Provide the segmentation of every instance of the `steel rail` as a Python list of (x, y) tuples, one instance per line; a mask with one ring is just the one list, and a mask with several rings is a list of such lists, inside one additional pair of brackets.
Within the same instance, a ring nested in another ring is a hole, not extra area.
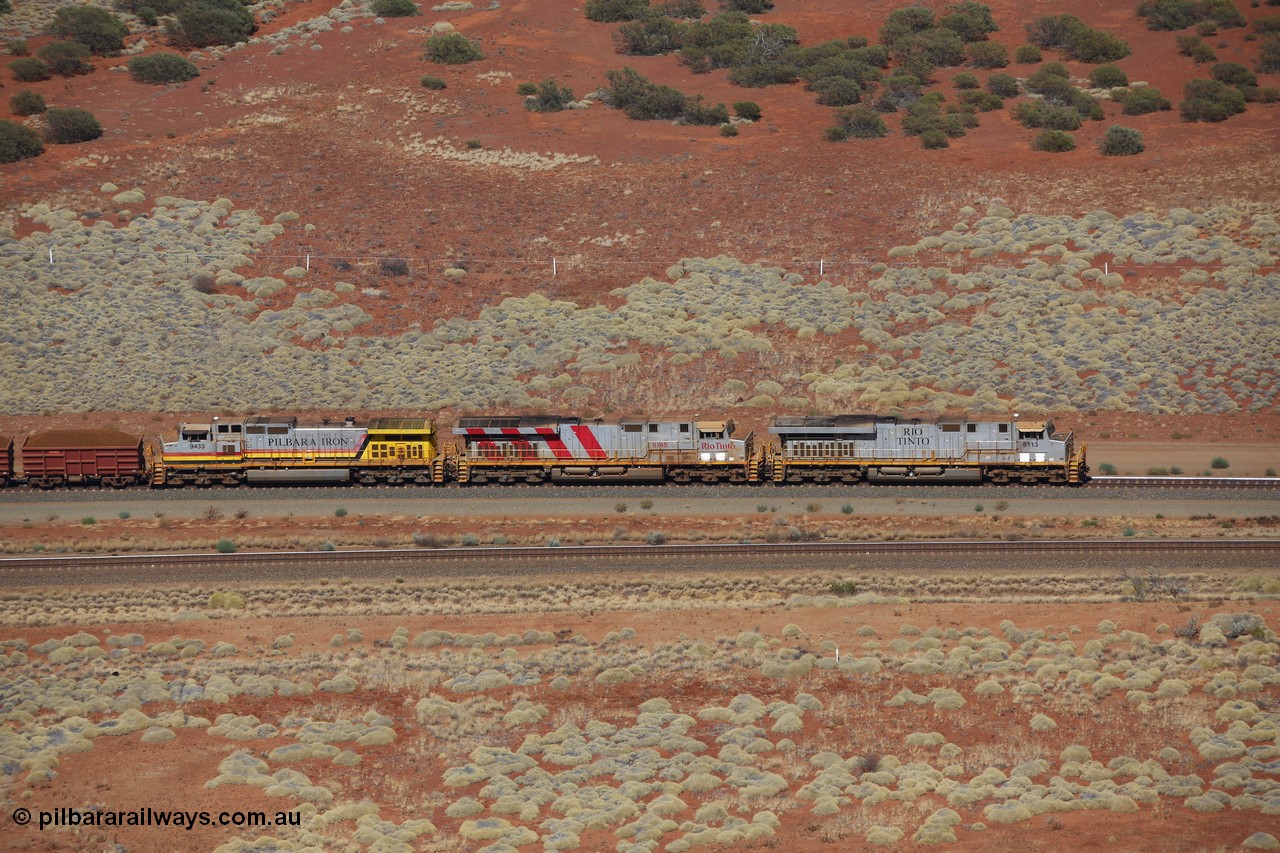
[(46, 569), (140, 566), (157, 568), (215, 564), (221, 566), (261, 566), (303, 563), (338, 564), (363, 561), (378, 562), (414, 562), (538, 560), (578, 561), (644, 557), (659, 558), (687, 556), (708, 558), (773, 556), (782, 559), (798, 555), (954, 554), (991, 553), (1059, 553), (1280, 552), (1280, 539), (1221, 538), (1217, 539), (1133, 539), (977, 540), (952, 540), (712, 544), (638, 545), (425, 548), (381, 550), (269, 551), (226, 553), (185, 553), (25, 557), (0, 559), (0, 573)]

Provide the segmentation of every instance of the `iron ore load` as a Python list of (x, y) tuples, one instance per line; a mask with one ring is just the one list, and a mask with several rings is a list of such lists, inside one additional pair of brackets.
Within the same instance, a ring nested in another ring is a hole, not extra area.
[(176, 440), (159, 442), (113, 430), (56, 430), (29, 436), (18, 452), (16, 441), (0, 436), (0, 485), (16, 483), (42, 488), (149, 485), (154, 487), (263, 485), (275, 483), (319, 483), (451, 485), (630, 482), (760, 484), (835, 483), (1003, 483), (1079, 485), (1088, 479), (1085, 449), (1070, 433), (1056, 431), (1052, 422), (947, 418), (929, 421), (872, 415), (778, 416), (768, 430), (777, 440), (757, 443), (753, 434), (736, 439), (732, 420), (691, 417), (601, 419), (572, 416), (467, 416), (450, 430), (460, 443), (441, 443), (435, 422), (425, 417), (380, 418), (361, 424), (354, 417), (305, 425), (289, 415), (212, 418), (207, 422), (179, 424)]

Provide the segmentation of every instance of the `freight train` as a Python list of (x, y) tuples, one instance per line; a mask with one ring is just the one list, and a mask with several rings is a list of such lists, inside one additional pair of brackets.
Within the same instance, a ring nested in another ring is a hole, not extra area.
[(355, 418), (301, 425), (295, 416), (214, 417), (206, 423), (180, 423), (176, 440), (156, 443), (115, 430), (55, 430), (29, 436), (18, 451), (14, 440), (0, 435), (0, 486), (14, 483), (47, 489), (80, 485), (169, 487), (285, 483), (419, 484), (432, 486), (564, 482), (649, 482), (754, 484), (845, 483), (1008, 483), (1081, 485), (1088, 479), (1085, 447), (1047, 421), (990, 420), (955, 417), (927, 420), (859, 414), (776, 417), (768, 432), (777, 439), (756, 443), (754, 433), (738, 440), (731, 420), (626, 418), (615, 420), (566, 416), (462, 417), (451, 430), (458, 442), (442, 443), (433, 420), (418, 417), (380, 418), (361, 425)]

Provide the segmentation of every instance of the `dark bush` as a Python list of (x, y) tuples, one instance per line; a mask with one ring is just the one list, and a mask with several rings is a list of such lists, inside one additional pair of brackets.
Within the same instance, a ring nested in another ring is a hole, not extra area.
[(652, 56), (676, 51), (682, 47), (685, 25), (662, 15), (649, 14), (635, 20), (622, 24), (614, 34), (614, 41), (618, 52), (622, 54)]
[(1060, 130), (1046, 130), (1037, 136), (1033, 143), (1033, 150), (1051, 152), (1065, 152), (1074, 150), (1076, 146), (1074, 139), (1071, 135)]
[(901, 107), (905, 107), (922, 98), (922, 84), (915, 76), (900, 74), (896, 74), (882, 81), (884, 90), (881, 99), (893, 107), (889, 109), (882, 109), (877, 105), (881, 112), (892, 112)]
[(199, 76), (199, 69), (186, 58), (174, 53), (157, 53), (131, 58), (127, 64), (130, 76), (136, 82), (150, 84), (164, 84), (184, 82)]
[(89, 60), (90, 53), (87, 47), (75, 41), (53, 41), (38, 49), (37, 56), (45, 62), (54, 73), (67, 77), (88, 74), (94, 70)]
[(1099, 151), (1105, 156), (1126, 156), (1139, 154), (1144, 150), (1143, 137), (1139, 131), (1117, 125), (1113, 125), (1107, 130), (1099, 144)]
[(649, 8), (648, 0), (587, 0), (583, 7), (584, 14), (590, 20), (601, 23), (617, 23), (635, 20), (645, 14)]
[(410, 269), (406, 259), (400, 258), (382, 258), (380, 264), (381, 274), (391, 276), (406, 276), (410, 274)]
[(1260, 46), (1258, 63), (1254, 69), (1259, 73), (1280, 73), (1280, 36), (1270, 38)]
[(971, 43), (966, 46), (966, 55), (971, 65), (977, 68), (983, 69), (1004, 68), (1009, 64), (1008, 52), (1004, 45), (997, 42), (984, 41)]
[(1014, 60), (1020, 64), (1034, 64), (1040, 62), (1042, 58), (1041, 52), (1039, 48), (1032, 44), (1024, 44), (1015, 49)]
[(966, 90), (979, 88), (980, 84), (978, 78), (973, 74), (969, 72), (962, 72), (953, 76), (952, 80), (953, 84), (957, 89)]
[(239, 0), (191, 0), (177, 9), (171, 21), (166, 27), (170, 41), (176, 46), (198, 48), (220, 45), (231, 45), (247, 40), (256, 28), (252, 15)]
[(1276, 87), (1260, 87), (1257, 93), (1257, 101), (1261, 103), (1271, 104), (1280, 103), (1280, 88)]
[(814, 82), (811, 87), (817, 95), (816, 99), (819, 104), (830, 106), (843, 106), (858, 103), (862, 94), (862, 89), (855, 81), (844, 77), (826, 77)]
[(38, 134), (34, 131), (22, 125), (5, 120), (0, 120), (0, 163), (11, 163), (19, 160), (37, 156), (43, 152), (43, 145)]
[(720, 131), (720, 135), (723, 137), (730, 138), (737, 137), (740, 132), (736, 125), (730, 123), (721, 124)]
[(730, 11), (736, 11), (751, 15), (762, 14), (775, 7), (772, 0), (725, 0), (724, 7)]
[(1180, 105), (1180, 112), (1183, 121), (1194, 121), (1217, 122), (1223, 121), (1245, 110), (1245, 97), (1239, 90), (1216, 80), (1194, 79), (1187, 83), (1184, 90), (1185, 98)]
[(155, 9), (149, 6), (142, 6), (137, 9), (135, 13), (144, 25), (150, 27), (156, 26), (159, 21), (159, 16)]
[(1201, 13), (1207, 20), (1211, 20), (1221, 28), (1234, 28), (1246, 26), (1246, 20), (1235, 4), (1234, 0), (1202, 0), (1198, 5)]
[(737, 85), (748, 88), (762, 88), (772, 85), (791, 83), (798, 79), (798, 69), (793, 65), (776, 62), (750, 65), (734, 67), (729, 74), (729, 81)]
[(729, 123), (729, 112), (723, 103), (712, 106), (704, 103), (701, 95), (685, 98), (681, 120), (684, 124), (701, 126), (724, 125)]
[(900, 39), (915, 33), (921, 32), (935, 26), (935, 19), (933, 11), (923, 6), (910, 6), (895, 10), (888, 15), (879, 32), (879, 40), (883, 45), (891, 47)]
[(1084, 119), (1100, 120), (1105, 116), (1100, 102), (1086, 91), (1076, 90), (1069, 103)]
[(908, 68), (914, 63), (927, 62), (932, 67), (952, 67), (962, 64), (965, 60), (965, 44), (953, 31), (936, 27), (902, 37), (895, 42), (890, 50), (891, 57), (901, 65)]
[(8, 66), (17, 81), (24, 82), (38, 82), (48, 80), (53, 76), (51, 70), (46, 63), (36, 58), (26, 57), (11, 61)]
[(83, 6), (64, 6), (58, 9), (49, 30), (55, 35), (80, 43), (95, 55), (106, 55), (118, 53), (124, 48), (124, 38), (128, 33), (127, 27), (118, 16), (98, 6), (87, 5)]
[[(437, 91), (447, 89), (447, 81), (443, 78), (431, 75), (424, 75), (421, 79), (421, 85), (425, 88)], [(532, 94), (532, 84), (527, 84), (531, 87), (531, 91), (523, 94)]]
[(441, 64), (464, 64), (484, 59), (484, 55), (479, 44), (456, 32), (433, 35), (427, 39), (425, 47), (425, 58), (429, 61)]
[(851, 59), (879, 69), (886, 69), (890, 61), (889, 49), (882, 45), (873, 45), (852, 48), (847, 55)]
[(707, 11), (701, 0), (669, 0), (657, 8), (660, 13), (670, 18), (689, 20), (696, 20), (706, 15)]
[(1091, 87), (1097, 89), (1123, 87), (1127, 86), (1129, 81), (1127, 74), (1117, 66), (1108, 64), (1099, 66), (1091, 71), (1089, 78)]
[(45, 114), (46, 126), (45, 141), (56, 144), (74, 144), (90, 141), (101, 136), (104, 131), (97, 119), (89, 111), (78, 108), (51, 108)]
[(732, 106), (736, 115), (744, 119), (754, 122), (760, 121), (762, 114), (761, 108), (756, 102), (744, 101), (742, 102), (735, 102)]
[(1127, 90), (1120, 101), (1124, 115), (1141, 115), (1153, 112), (1168, 110), (1172, 108), (1171, 102), (1167, 99), (1154, 87), (1140, 87)]
[(967, 90), (960, 93), (959, 100), (961, 104), (971, 106), (982, 112), (988, 112), (1002, 108), (1004, 103), (1002, 98), (990, 92), (979, 90)]
[(878, 112), (864, 105), (857, 105), (838, 108), (835, 112), (837, 127), (844, 131), (847, 136), (866, 139), (882, 137), (887, 134), (887, 128), (883, 119)]
[(23, 116), (36, 115), (45, 112), (47, 108), (43, 97), (39, 94), (30, 90), (24, 90), (10, 97), (9, 103), (11, 109), (16, 115)]
[(1017, 105), (1013, 111), (1013, 117), (1026, 127), (1068, 131), (1076, 130), (1082, 125), (1082, 117), (1074, 107), (1043, 102), (1025, 102)]
[(374, 14), (379, 17), (386, 18), (408, 17), (421, 15), (420, 11), (413, 0), (374, 0), (371, 7)]
[(922, 147), (926, 149), (944, 149), (949, 147), (949, 139), (947, 134), (941, 130), (935, 130), (924, 131), (920, 136)]
[(649, 81), (633, 69), (625, 68), (605, 72), (609, 85), (605, 89), (605, 100), (609, 105), (622, 110), (630, 118), (640, 120), (659, 119), (674, 120), (682, 115), (685, 108), (686, 96), (673, 88)]
[(968, 122), (960, 115), (943, 113), (941, 109), (942, 97), (939, 93), (931, 93), (912, 104), (908, 109), (902, 123), (903, 134), (910, 136), (920, 136), (935, 131), (956, 139), (965, 135), (966, 122), (972, 127), (973, 122)]
[(1016, 78), (1007, 74), (998, 73), (990, 76), (987, 82), (987, 91), (1002, 98), (1008, 98), (1017, 97), (1021, 92), (1021, 88)]
[(942, 17), (939, 21), (940, 26), (953, 31), (965, 42), (977, 42), (986, 40), (989, 34), (1000, 30), (994, 20), (991, 9), (987, 6), (972, 0), (964, 0), (947, 8), (949, 14)]
[(1257, 33), (1262, 34), (1273, 34), (1280, 33), (1280, 16), (1269, 16), (1271, 17), (1257, 19), (1254, 23), (1254, 28)]
[(1039, 47), (1063, 49), (1072, 59), (1091, 64), (1115, 61), (1130, 54), (1127, 42), (1105, 31), (1093, 29), (1073, 15), (1062, 14), (1039, 18), (1026, 26), (1028, 40)]
[(528, 110), (536, 112), (556, 112), (566, 110), (574, 100), (573, 92), (567, 87), (560, 87), (554, 78), (546, 78), (538, 85), (534, 94), (526, 99), (525, 105)]
[(1176, 41), (1180, 54), (1190, 57), (1198, 64), (1204, 64), (1216, 61), (1216, 54), (1211, 47), (1196, 36), (1185, 34), (1176, 36)]
[[(1070, 79), (1065, 70), (1059, 63), (1047, 63), (1023, 81), (1023, 87), (1029, 92), (1042, 96), (1049, 103), (1070, 103), (1075, 94), (1078, 90), (1071, 84)], [(1062, 74), (1057, 73), (1057, 69), (1062, 69)]]
[(1138, 5), (1137, 14), (1147, 19), (1147, 27), (1152, 30), (1161, 30), (1168, 31), (1186, 29), (1202, 19), (1198, 13), (1196, 0), (1145, 0)]
[(1241, 64), (1230, 62), (1220, 62), (1213, 65), (1210, 70), (1212, 78), (1228, 85), (1240, 88), (1252, 86), (1256, 88), (1258, 81), (1257, 76)]
[(537, 85), (531, 82), (523, 82), (518, 85), (516, 91), (518, 95), (525, 96), (531, 96), (537, 93)]
[(830, 126), (824, 132), (824, 138), (829, 142), (841, 142), (847, 140), (849, 136), (848, 131), (839, 126)]

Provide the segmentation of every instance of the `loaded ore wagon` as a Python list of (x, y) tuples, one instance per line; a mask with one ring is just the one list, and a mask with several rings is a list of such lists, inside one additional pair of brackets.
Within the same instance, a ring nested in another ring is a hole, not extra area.
[(452, 431), (463, 438), (464, 447), (456, 465), (458, 483), (524, 483), (644, 479), (669, 480), (676, 483), (755, 482), (751, 435), (744, 439), (733, 439), (734, 424), (730, 421), (624, 419), (619, 421), (587, 420), (576, 417), (547, 416), (543, 417), (464, 417)]
[(14, 454), (13, 450), (14, 444), (13, 439), (7, 436), (0, 435), (0, 487), (8, 485), (14, 477)]
[(68, 429), (47, 431), (28, 437), (21, 450), (22, 474), (29, 485), (47, 489), (73, 484), (102, 485), (119, 488), (146, 482), (148, 478), (143, 439), (120, 431), (105, 429)]
[(395, 483), (444, 484), (444, 459), (438, 452), (435, 424), (423, 418), (383, 418), (362, 426), (352, 417), (340, 422), (301, 426), (293, 416), (253, 416), (242, 419), (222, 420), (214, 417), (210, 423), (180, 424), (178, 440), (165, 443), (153, 473), (154, 486), (290, 482), (354, 482), (362, 484)]
[(778, 436), (779, 446), (775, 451), (770, 444), (765, 462), (766, 476), (775, 483), (828, 482), (963, 482), (1080, 484), (1088, 477), (1084, 445), (1076, 447), (1072, 433), (1055, 432), (1053, 422), (999, 421), (941, 419), (937, 421), (903, 420), (892, 416), (860, 415), (777, 417), (769, 431)]

